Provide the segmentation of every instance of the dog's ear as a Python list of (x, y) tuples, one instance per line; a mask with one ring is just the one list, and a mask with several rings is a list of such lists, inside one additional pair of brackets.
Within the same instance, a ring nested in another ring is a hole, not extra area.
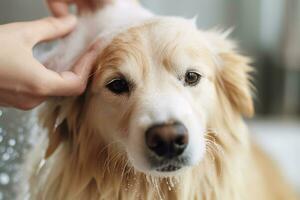
[(48, 136), (48, 145), (47, 149), (45, 153), (45, 157), (46, 159), (50, 157), (64, 140), (66, 139), (69, 133), (69, 131), (66, 119), (63, 118), (62, 113), (61, 105), (55, 102), (56, 101), (52, 101), (47, 103), (40, 113), (40, 114), (39, 118), (43, 127), (47, 130)]
[(80, 122), (79, 121), (80, 112), (82, 107), (82, 96), (77, 98), (67, 98), (63, 100), (58, 99), (54, 99), (48, 102), (47, 103), (44, 108), (40, 113), (40, 119), (43, 126), (48, 132), (48, 146), (45, 154), (45, 158), (49, 158), (63, 142), (72, 142), (77, 133), (79, 129)]
[(233, 109), (238, 112), (247, 117), (251, 117), (254, 113), (254, 109), (251, 91), (253, 87), (251, 83), (251, 79), (250, 74), (253, 71), (250, 65), (251, 60), (248, 58), (239, 54), (236, 50), (235, 44), (227, 39), (226, 40), (227, 35), (214, 33), (210, 35), (210, 39), (212, 40), (213, 50), (216, 56), (217, 67), (216, 71), (216, 81), (218, 92), (223, 94), (226, 98)]
[(46, 151), (45, 156), (46, 159), (50, 157), (64, 140), (67, 140), (69, 134), (69, 130), (66, 119), (65, 121), (64, 119), (63, 122), (56, 127), (53, 127), (51, 132), (48, 133), (49, 141), (48, 146)]
[(246, 57), (241, 56), (233, 52), (225, 52), (220, 54), (221, 61), (223, 65), (217, 75), (217, 83), (218, 85), (227, 97), (230, 103), (234, 109), (242, 114), (247, 117), (253, 116), (254, 112), (253, 99), (252, 101), (251, 91), (252, 85), (249, 79), (249, 74), (251, 71), (251, 67), (248, 65), (249, 61)]

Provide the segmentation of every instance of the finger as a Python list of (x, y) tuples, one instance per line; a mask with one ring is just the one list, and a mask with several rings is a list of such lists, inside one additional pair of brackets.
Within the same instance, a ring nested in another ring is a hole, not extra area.
[(75, 96), (80, 94), (84, 91), (85, 87), (84, 83), (78, 75), (77, 75), (73, 72), (66, 72), (58, 73), (48, 69), (42, 66), (40, 66), (41, 70), (35, 74), (38, 74), (34, 84), (36, 86), (28, 87), (31, 88), (35, 88), (32, 91), (34, 94), (46, 97), (47, 96)]
[(84, 91), (86, 87), (89, 76), (96, 61), (98, 57), (101, 46), (101, 41), (99, 40), (89, 47), (87, 51), (83, 54), (73, 66), (71, 71), (67, 71), (60, 73), (60, 77), (62, 78), (62, 81), (58, 82), (58, 81), (54, 83), (52, 80), (53, 84), (52, 86), (48, 92), (48, 95), (53, 96), (72, 96), (79, 95), (84, 92)]
[(101, 50), (102, 45), (102, 41), (99, 39), (90, 46), (87, 50), (78, 60), (73, 66), (72, 69), (73, 72), (78, 75), (85, 81), (87, 80), (89, 76), (93, 66), (96, 61)]
[(58, 73), (46, 68), (36, 61), (37, 62), (35, 67), (36, 69), (33, 76), (35, 77), (34, 86), (29, 87), (31, 91), (34, 90), (36, 95), (45, 96), (75, 96), (83, 93), (86, 87), (88, 76), (91, 70), (93, 63), (96, 59), (95, 53), (88, 52), (82, 57), (78, 61), (74, 66), (74, 71), (67, 71)]
[(22, 93), (13, 92), (5, 90), (0, 90), (1, 95), (0, 97), (1, 101), (0, 102), (0, 106), (11, 107), (12, 107), (24, 110), (28, 110), (33, 108), (41, 104), (45, 99), (45, 97), (40, 97), (27, 95)]
[(34, 80), (31, 78), (30, 85), (28, 85), (26, 91), (31, 92), (36, 95), (41, 96), (75, 96), (81, 94), (85, 90), (88, 78), (94, 64), (101, 48), (100, 42), (102, 41), (98, 40), (87, 50), (73, 66), (71, 71), (66, 71), (59, 73), (46, 68), (36, 60), (30, 61), (31, 65), (33, 69), (30, 75), (30, 77), (34, 77)]
[(95, 62), (98, 56), (97, 52), (95, 48), (92, 48), (86, 52), (74, 65), (72, 71), (67, 71), (60, 73), (60, 75), (65, 83), (59, 84), (56, 87), (49, 91), (49, 95), (54, 96), (70, 96), (79, 95), (84, 92), (85, 89), (88, 81), (89, 76), (91, 72)]
[(50, 10), (54, 16), (59, 17), (65, 16), (69, 14), (69, 2), (70, 4), (71, 0), (47, 0), (48, 5)]
[(38, 20), (31, 22), (24, 22), (25, 30), (27, 37), (29, 40), (30, 45), (34, 45), (39, 42), (44, 41), (55, 39), (59, 38), (71, 32), (75, 27), (77, 22), (76, 17), (72, 15), (68, 15), (68, 16), (62, 18), (58, 18), (50, 17)]

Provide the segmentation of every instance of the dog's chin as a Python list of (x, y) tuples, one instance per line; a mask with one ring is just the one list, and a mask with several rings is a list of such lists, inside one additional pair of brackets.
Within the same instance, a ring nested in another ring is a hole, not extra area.
[(156, 177), (171, 177), (178, 176), (188, 169), (190, 167), (183, 165), (176, 165), (169, 164), (153, 168), (147, 169), (143, 169), (143, 170), (135, 168), (138, 171), (147, 175), (153, 176)]
[(182, 164), (177, 164), (173, 163), (175, 164), (166, 164), (154, 167), (152, 166), (153, 167), (143, 165), (143, 167), (132, 164), (132, 165), (136, 171), (144, 174), (156, 177), (171, 177), (180, 175), (182, 173), (187, 170), (190, 166), (189, 166)]
[[(178, 176), (194, 165), (194, 160), (190, 160), (190, 156), (186, 155), (181, 156), (177, 158), (169, 159), (162, 159), (155, 156), (144, 155), (140, 157), (132, 157), (129, 153), (128, 158), (130, 161), (131, 165), (135, 170), (136, 171), (144, 174), (147, 175), (159, 177), (167, 177)], [(139, 158), (141, 159), (136, 159)]]
[(154, 169), (148, 172), (153, 176), (160, 177), (170, 177), (179, 176), (182, 172), (186, 171), (188, 167), (187, 166), (171, 165), (166, 165)]
[(161, 172), (174, 172), (181, 169), (182, 167), (182, 166), (170, 164), (163, 166), (157, 168), (156, 171)]

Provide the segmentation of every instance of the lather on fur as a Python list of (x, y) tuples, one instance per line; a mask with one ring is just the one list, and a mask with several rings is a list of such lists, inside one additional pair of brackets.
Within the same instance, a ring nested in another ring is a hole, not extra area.
[[(33, 200), (91, 200), (114, 199), (133, 200), (137, 199), (150, 200), (154, 199), (179, 200), (296, 200), (292, 191), (281, 177), (279, 171), (257, 146), (250, 139), (242, 115), (250, 117), (254, 111), (251, 96), (251, 85), (249, 81), (249, 59), (237, 53), (234, 44), (221, 33), (214, 31), (199, 31), (192, 22), (181, 18), (156, 16), (143, 8), (134, 1), (126, 0), (106, 1), (96, 13), (83, 16), (79, 19), (79, 24), (75, 32), (61, 41), (46, 57), (48, 66), (59, 71), (66, 70), (87, 47), (97, 38), (103, 41), (90, 83), (85, 93), (78, 97), (53, 99), (46, 104), (41, 114), (41, 122), (47, 133), (47, 137), (43, 137), (33, 149), (27, 164), (28, 186), (26, 193), (21, 196)], [(187, 149), (187, 164), (181, 170), (165, 173), (154, 170), (146, 158), (145, 147), (143, 138), (145, 130), (154, 123), (171, 123), (170, 120), (178, 120), (185, 124), (189, 133), (190, 143)], [(106, 88), (107, 81), (120, 74), (132, 82), (130, 93), (123, 95), (112, 95)], [(199, 72), (202, 76), (198, 85), (191, 87), (187, 86), (182, 77), (189, 68)]]

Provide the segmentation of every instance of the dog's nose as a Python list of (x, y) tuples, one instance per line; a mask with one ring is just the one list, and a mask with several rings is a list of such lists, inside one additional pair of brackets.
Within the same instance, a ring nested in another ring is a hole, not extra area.
[(186, 148), (188, 144), (188, 132), (186, 128), (183, 124), (179, 123), (176, 123), (172, 124), (158, 124), (150, 127), (146, 132), (146, 143), (149, 149), (154, 152), (154, 153), (160, 157), (170, 159), (178, 156), (182, 154)]

